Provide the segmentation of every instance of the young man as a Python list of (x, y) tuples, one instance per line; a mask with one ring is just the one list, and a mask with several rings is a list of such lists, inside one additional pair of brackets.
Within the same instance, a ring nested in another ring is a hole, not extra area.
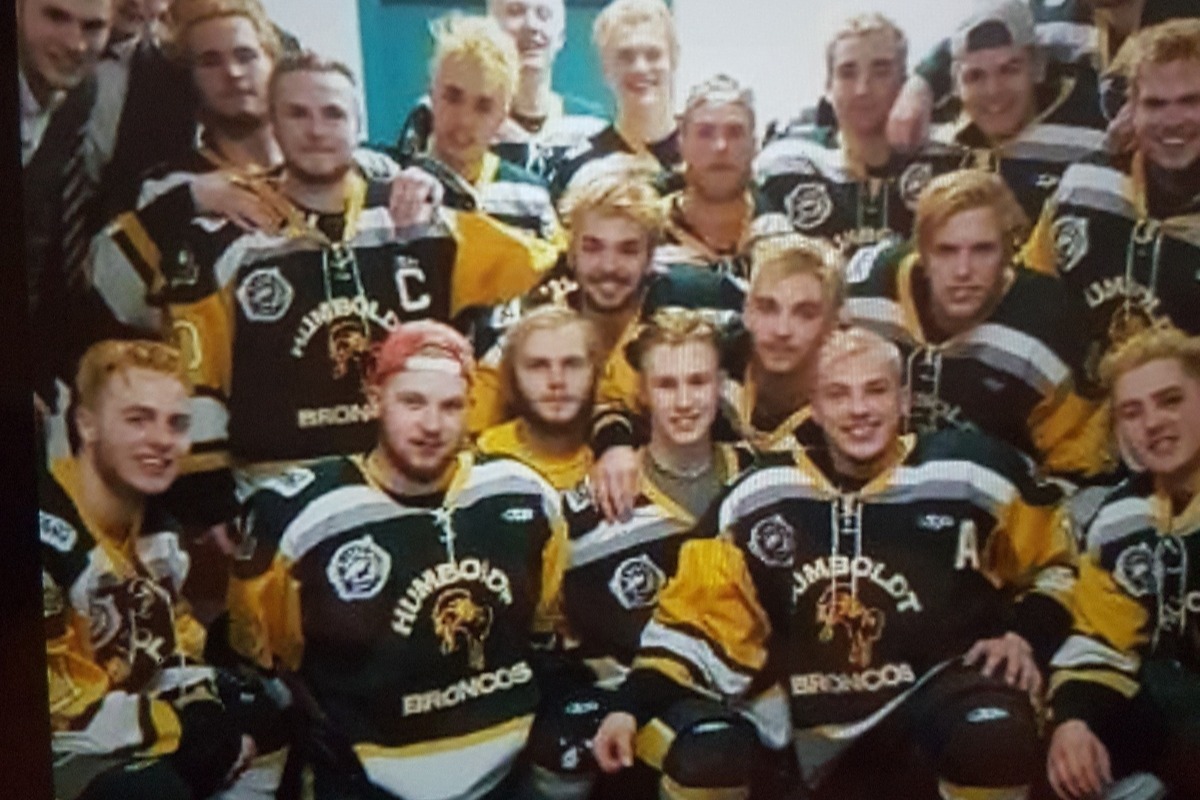
[(512, 419), (481, 432), (476, 445), (481, 454), (511, 457), (539, 471), (559, 492), (571, 489), (582, 481), (593, 461), (588, 439), (600, 362), (599, 341), (592, 323), (578, 312), (563, 305), (552, 304), (529, 310), (510, 328), (505, 336), (499, 370), (504, 395)]
[[(204, 234), (191, 264), (179, 267), (167, 286), (172, 331), (187, 355), (197, 390), (197, 457), (189, 467), (217, 481), (231, 463), (240, 467), (361, 451), (370, 445), (376, 412), (364, 386), (373, 344), (405, 319), (448, 319), (465, 305), (497, 302), (530, 288), (537, 276), (528, 242), (487, 217), (444, 210), (435, 223), (399, 238), (387, 207), (390, 185), (363, 178), (352, 158), (358, 127), (354, 83), (346, 67), (304, 52), (279, 61), (269, 87), (272, 126), (285, 161), (277, 179), (261, 182), (256, 189), (287, 222), (282, 230), (244, 232), (233, 222), (198, 217), (191, 226)], [(215, 509), (210, 488), (201, 496)]]
[(754, 99), (752, 92), (727, 75), (717, 75), (692, 88), (679, 122), (681, 155), (683, 162), (683, 187), (665, 197), (666, 217), (662, 244), (655, 250), (654, 263), (661, 268), (677, 265), (690, 265), (727, 274), (743, 280), (749, 276), (748, 249), (758, 205), (751, 184), (751, 165), (756, 152)]
[[(1176, 18), (1200, 15), (1200, 10), (1188, 0), (1029, 0), (1039, 44), (1050, 59), (1061, 64), (1080, 64), (1089, 66), (1104, 74), (1113, 66), (1121, 46), (1139, 30)], [(952, 60), (950, 39), (945, 39), (923, 59), (905, 85), (893, 108), (889, 122), (889, 138), (897, 149), (907, 152), (920, 145), (926, 137), (932, 112), (952, 93)], [(1106, 107), (1106, 112), (1116, 111), (1119, 101)], [(1118, 116), (1113, 122), (1120, 124)]]
[[(588, 746), (636, 652), (638, 640), (668, 576), (674, 572), (679, 549), (719, 493), (749, 461), (749, 452), (713, 442), (711, 432), (721, 402), (720, 330), (696, 310), (661, 309), (643, 326), (628, 353), (640, 376), (639, 390), (650, 415), (650, 438), (639, 459), (635, 512), (628, 522), (615, 527), (607, 523), (583, 484), (565, 497), (570, 542), (563, 584), (563, 604), (576, 649), (568, 650), (561, 680), (551, 684), (530, 741), (537, 798), (587, 798), (600, 772)], [(668, 798), (745, 798), (757, 742), (752, 726), (737, 713), (710, 702), (697, 702), (666, 710), (644, 741), (640, 756), (660, 776), (658, 796)]]
[(683, 266), (662, 272), (652, 270), (652, 256), (661, 231), (663, 215), (661, 200), (644, 173), (613, 169), (572, 190), (562, 203), (571, 234), (566, 260), (525, 297), (494, 308), (479, 310), (470, 323), (477, 353), (481, 354), (480, 376), (472, 395), (471, 430), (475, 431), (504, 422), (506, 413), (497, 370), (503, 348), (498, 345), (508, 328), (532, 307), (549, 302), (563, 304), (578, 311), (593, 326), (597, 337), (599, 373), (596, 400), (601, 404), (636, 391), (636, 374), (625, 358), (623, 348), (636, 332), (638, 319), (657, 308), (669, 305), (723, 309), (728, 317), (741, 306), (741, 289), (727, 276)]
[(257, 724), (270, 715), (251, 713), (254, 705), (219, 697), (213, 669), (197, 665), (204, 645), (204, 631), (180, 596), (190, 565), (173, 523), (153, 506), (152, 499), (171, 486), (189, 446), (190, 408), (181, 353), (164, 344), (145, 341), (106, 341), (91, 347), (81, 360), (76, 385), (79, 453), (54, 463), (39, 492), (49, 696), (55, 758), (55, 796), (67, 800), (79, 797), (112, 800), (137, 796), (179, 800), (208, 796), (237, 774), (266, 740)]
[(435, 48), (431, 66), (432, 81), (430, 91), (432, 131), (426, 154), (416, 155), (410, 162), (437, 177), (444, 187), (443, 203), (450, 208), (487, 213), (500, 221), (560, 247), (564, 239), (545, 181), (534, 173), (500, 158), (489, 149), (507, 117), (518, 84), (521, 56), (513, 40), (492, 17), (470, 17), (454, 15), (442, 19), (434, 28)]
[(1100, 359), (1115, 343), (1162, 317), (1190, 333), (1200, 332), (1200, 320), (1195, 312), (1200, 299), (1200, 286), (1194, 278), (1199, 224), (1196, 220), (1197, 166), (1200, 162), (1200, 112), (1195, 101), (1200, 92), (1200, 20), (1176, 20), (1141, 32), (1130, 42), (1128, 68), (1135, 135), (1134, 151), (1102, 163), (1077, 165), (1068, 170), (1031, 238), (1027, 260), (1037, 269), (1057, 274), (1075, 297), (1087, 304), (1085, 332), (1090, 348), (1086, 371), (1094, 386)]
[(595, 741), (596, 760), (608, 771), (628, 763), (636, 730), (667, 704), (698, 690), (735, 702), (754, 688), (780, 680), (790, 696), (794, 740), (801, 767), (820, 798), (927, 796), (901, 784), (914, 747), (934, 769), (942, 798), (1022, 798), (1036, 768), (1036, 715), (1028, 694), (1039, 690), (1043, 666), (1069, 629), (1071, 538), (1057, 518), (1058, 491), (1032, 479), (1018, 453), (990, 439), (955, 431), (923, 437), (902, 436), (903, 399), (899, 353), (892, 344), (858, 327), (832, 333), (821, 350), (813, 414), (825, 437), (826, 449), (796, 450), (745, 474), (726, 493), (710, 523), (680, 550), (678, 567), (643, 634), (635, 663)]
[[(835, 327), (842, 304), (842, 262), (833, 249), (821, 241), (792, 233), (771, 236), (756, 243), (751, 252), (751, 279), (743, 313), (746, 334), (732, 339), (725, 355), (727, 374), (723, 377), (721, 437), (744, 441), (758, 454), (811, 445), (815, 433), (810, 417), (809, 401), (815, 373), (816, 355), (824, 338)], [(636, 489), (634, 448), (644, 410), (635, 394), (609, 395), (593, 426), (593, 442), (599, 457), (593, 473), (592, 492), (610, 520), (623, 519), (631, 510)]]
[(605, 77), (616, 102), (616, 120), (573, 152), (568, 152), (553, 178), (552, 187), (557, 198), (570, 186), (582, 169), (587, 168), (577, 179), (582, 183), (587, 183), (601, 166), (592, 163), (618, 153), (633, 153), (643, 155), (664, 170), (674, 170), (681, 162), (678, 132), (674, 106), (674, 78), (679, 60), (679, 43), (670, 10), (663, 0), (613, 0), (597, 15), (593, 28), (593, 40), (602, 62)]
[(494, 148), (501, 157), (549, 179), (553, 168), (565, 153), (602, 129), (605, 124), (600, 106), (571, 95), (562, 95), (552, 90), (553, 63), (565, 42), (566, 11), (563, 0), (488, 0), (488, 11), (514, 40), (520, 54), (520, 73), (508, 118), (499, 130)]
[(998, 175), (966, 169), (937, 177), (923, 193), (917, 207), (915, 248), (903, 246), (880, 252), (860, 282), (850, 284), (846, 318), (893, 341), (903, 351), (909, 411), (906, 430), (924, 432), (947, 428), (976, 428), (1017, 447), (1049, 472), (1091, 475), (1108, 466), (1107, 440), (1098, 406), (1082, 397), (1079, 391), (1086, 345), (1082, 307), (1057, 280), (1015, 265), (1015, 243), (1022, 240), (1029, 224), (1012, 193)]
[(1200, 593), (1200, 578), (1195, 567), (1200, 519), (1196, 498), (1200, 482), (1200, 342), (1169, 326), (1155, 326), (1126, 341), (1106, 357), (1101, 371), (1109, 394), (1116, 435), (1145, 471), (1125, 481), (1106, 498), (1089, 528), (1074, 598), (1074, 633), (1055, 655), (1050, 683), (1053, 724), (1047, 767), (1050, 784), (1063, 800), (1088, 797), (1163, 797), (1163, 787), (1133, 773), (1153, 772), (1166, 783), (1173, 798), (1200, 794), (1195, 709), (1200, 697), (1195, 605)]
[(43, 408), (56, 406), (58, 390), (55, 380), (70, 383), (75, 361), (87, 346), (78, 329), (92, 324), (94, 314), (102, 316), (102, 305), (86, 291), (85, 255), (95, 190), (82, 159), (83, 142), (96, 97), (95, 65), (109, 35), (113, 0), (19, 0), (16, 4), (18, 79), (19, 84), (25, 277), (34, 337), (42, 345), (34, 376), (34, 386)]
[(95, 240), (92, 247), (93, 281), (119, 323), (152, 333), (162, 330), (161, 310), (156, 302), (170, 282), (192, 280), (198, 249), (203, 248), (204, 233), (188, 225), (197, 215), (223, 216), (242, 228), (271, 230), (282, 222), (247, 179), (277, 171), (283, 157), (273, 132), (268, 111), (268, 81), (282, 50), (279, 36), (258, 0), (178, 0), (171, 9), (169, 35), (171, 56), (179, 65), (186, 65), (198, 99), (195, 121), (203, 131), (198, 146), (185, 156), (157, 166), (141, 185), (137, 209), (120, 214)]
[(764, 197), (765, 211), (784, 217), (785, 224), (806, 235), (828, 238), (847, 255), (888, 238), (907, 238), (911, 233), (914, 207), (921, 191), (934, 175), (959, 166), (965, 154), (955, 146), (930, 144), (909, 158), (893, 152), (886, 138), (886, 119), (903, 81), (906, 69), (907, 41), (903, 32), (885, 16), (875, 13), (849, 17), (833, 35), (826, 47), (826, 99), (833, 107), (835, 127), (789, 133), (765, 146), (756, 164), (757, 183)]
[(461, 447), (472, 364), (469, 342), (446, 325), (426, 320), (400, 325), (383, 343), (370, 378), (371, 393), (380, 410), (378, 441), (366, 454), (295, 468), (267, 484), (251, 499), (247, 514), (248, 555), (236, 564), (230, 592), (231, 640), (236, 650), (262, 667), (292, 671), (301, 685), (296, 689), (316, 705), (330, 741), (343, 741), (353, 750), (336, 766), (321, 759), (312, 764), (316, 799), (363, 800), (385, 797), (476, 800), (513, 797), (514, 764), (526, 741), (537, 701), (531, 637), (552, 632), (552, 599), (558, 592), (565, 535), (558, 494), (530, 468), (508, 459), (478, 459)]
[(1096, 72), (1084, 67), (1071, 68), (1049, 63), (1036, 40), (1030, 8), (1020, 0), (985, 0), (960, 22), (951, 40), (955, 92), (962, 111), (957, 120), (935, 128), (932, 139), (969, 149), (969, 165), (1001, 174), (1029, 218), (1036, 219), (1047, 196), (1051, 195), (1067, 166), (1103, 152), (1105, 120), (1100, 110)]
[[(564, 154), (580, 145), (605, 126), (600, 107), (570, 95), (560, 95), (552, 89), (553, 64), (565, 41), (566, 11), (563, 0), (488, 0), (488, 12), (514, 41), (519, 54), (519, 74), (508, 115), (495, 134), (491, 149), (501, 158), (548, 180)], [(429, 100), (425, 99), (407, 116), (397, 146), (403, 155), (426, 151), (433, 126)]]

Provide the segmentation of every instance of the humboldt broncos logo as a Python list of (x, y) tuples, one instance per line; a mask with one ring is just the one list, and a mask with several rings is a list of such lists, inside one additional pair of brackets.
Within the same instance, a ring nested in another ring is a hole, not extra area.
[(828, 642), (833, 639), (836, 629), (842, 628), (850, 640), (849, 662), (854, 666), (865, 668), (871, 664), (873, 644), (880, 639), (885, 621), (885, 616), (882, 610), (867, 608), (849, 587), (832, 584), (823, 593), (817, 603), (817, 621), (823, 625), (819, 634), (820, 641)]
[(484, 643), (490, 633), (493, 621), (493, 612), (489, 606), (480, 606), (466, 588), (452, 588), (441, 593), (435, 601), (433, 610), (434, 630), (440, 641), (442, 655), (449, 655), (457, 651), (461, 645), (466, 648), (469, 666), (477, 671), (485, 667)]

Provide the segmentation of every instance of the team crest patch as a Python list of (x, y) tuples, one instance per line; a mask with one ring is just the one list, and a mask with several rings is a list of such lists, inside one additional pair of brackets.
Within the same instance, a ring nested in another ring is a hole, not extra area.
[(89, 636), (93, 649), (97, 650), (104, 647), (113, 641), (121, 627), (121, 615), (117, 605), (115, 597), (111, 594), (103, 594), (95, 597), (89, 605)]
[(43, 543), (63, 553), (68, 553), (75, 546), (78, 537), (76, 529), (60, 517), (41, 511), (39, 511), (39, 526), (40, 538)]
[(758, 521), (750, 530), (749, 550), (763, 563), (772, 567), (793, 567), (795, 556), (795, 529), (780, 516), (776, 514)]
[(278, 267), (264, 267), (253, 270), (242, 282), (236, 291), (236, 295), (247, 319), (254, 322), (275, 322), (281, 319), (291, 307), (295, 294), (293, 287), (283, 276)]
[(1089, 243), (1088, 222), (1086, 218), (1075, 216), (1065, 216), (1058, 219), (1053, 223), (1052, 230), (1056, 259), (1060, 272), (1065, 273), (1073, 269), (1080, 261), (1089, 249)]
[(920, 194), (932, 179), (933, 175), (932, 165), (926, 162), (915, 162), (906, 167), (899, 178), (898, 187), (901, 198), (909, 209), (915, 211)]
[(1148, 544), (1144, 543), (1124, 550), (1117, 559), (1113, 572), (1114, 580), (1133, 597), (1142, 597), (1155, 593), (1157, 586), (1155, 574), (1154, 554)]
[(620, 563), (615, 570), (609, 582), (610, 590), (621, 606), (627, 610), (651, 607), (656, 603), (658, 595), (666, 581), (666, 576), (648, 555), (642, 554), (627, 559)]
[(175, 262), (170, 269), (169, 284), (172, 288), (182, 288), (195, 286), (199, 280), (200, 267), (191, 248), (186, 245), (179, 250)]
[(368, 600), (378, 595), (389, 577), (392, 557), (367, 534), (361, 538), (345, 543), (334, 552), (327, 566), (327, 576), (338, 597), (344, 601)]
[(833, 203), (827, 187), (823, 183), (800, 183), (791, 191), (785, 200), (785, 207), (794, 226), (801, 230), (813, 230), (829, 219), (833, 211)]
[(590, 488), (586, 481), (584, 481), (563, 493), (563, 497), (566, 502), (568, 509), (572, 512), (578, 513), (589, 507), (592, 503), (592, 497)]

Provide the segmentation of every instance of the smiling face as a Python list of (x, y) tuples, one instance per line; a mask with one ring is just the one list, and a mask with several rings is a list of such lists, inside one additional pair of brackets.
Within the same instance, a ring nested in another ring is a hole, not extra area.
[(279, 76), (275, 86), (271, 104), (273, 128), (289, 172), (306, 183), (330, 184), (342, 179), (352, 166), (352, 156), (358, 133), (358, 120), (354, 87), (349, 78), (339, 72), (298, 70)]
[(899, 436), (904, 412), (903, 394), (897, 367), (884, 350), (868, 349), (822, 361), (812, 402), (812, 418), (822, 429), (836, 469), (849, 477), (868, 479), (875, 476), (891, 454)]
[(225, 16), (204, 21), (191, 26), (186, 33), (186, 46), (204, 117), (209, 124), (227, 122), (236, 124), (261, 122), (266, 118), (268, 107), (268, 84), (274, 61), (265, 50), (252, 22), (244, 16)]
[(1036, 76), (1034, 55), (1031, 49), (1011, 45), (978, 50), (963, 54), (956, 60), (955, 75), (957, 91), (966, 114), (990, 140), (997, 142), (1016, 136), (1036, 115)]
[(1118, 435), (1132, 450), (1137, 461), (1162, 482), (1171, 485), (1186, 485), (1200, 470), (1200, 379), (1186, 370), (1177, 358), (1159, 358), (1129, 370), (1121, 375), (1113, 385), (1112, 404)]
[(670, 45), (667, 33), (661, 24), (651, 21), (642, 21), (620, 28), (601, 53), (605, 77), (616, 98), (619, 105), (652, 110), (670, 103), (674, 66), (671, 61)]
[(873, 31), (861, 35), (849, 36), (838, 40), (832, 47), (826, 95), (833, 108), (840, 128), (861, 136), (878, 136), (884, 132), (888, 116), (904, 82), (904, 66), (894, 38), (884, 31)]
[(942, 226), (931, 234), (929, 242), (921, 247), (921, 260), (930, 283), (933, 318), (945, 334), (953, 335), (973, 327), (983, 321), (1003, 292), (1009, 262), (1001, 228), (992, 208), (982, 207), (960, 212), (948, 218)]
[(113, 10), (111, 0), (17, 0), (18, 43), (21, 69), (35, 93), (42, 91), (65, 91), (77, 85), (93, 67), (108, 38)]
[(472, 177), (477, 173), (484, 156), (508, 114), (507, 99), (503, 90), (495, 81), (490, 80), (482, 67), (459, 58), (446, 58), (438, 67), (431, 90), (433, 125), (432, 149), (437, 158), (462, 175)]
[(1177, 171), (1189, 168), (1200, 159), (1200, 61), (1192, 59), (1181, 59), (1158, 64), (1146, 63), (1139, 70), (1134, 91), (1134, 127), (1138, 149), (1154, 164), (1165, 170)]
[(89, 460), (108, 488), (122, 498), (160, 494), (168, 489), (177, 476), (181, 460), (190, 447), (189, 430), (191, 418), (188, 393), (182, 382), (174, 376), (141, 367), (129, 367), (111, 374), (91, 407), (80, 407), (76, 417), (81, 443), (81, 458)]
[(756, 150), (753, 121), (747, 108), (739, 103), (703, 104), (687, 113), (680, 130), (680, 148), (685, 167), (685, 176), (688, 186), (702, 198), (711, 202), (724, 202), (743, 196), (750, 181), (751, 166)]
[(639, 302), (639, 289), (651, 263), (652, 251), (647, 231), (630, 218), (588, 210), (576, 223), (571, 238), (571, 260), (576, 278), (590, 308), (603, 313), (613, 313), (630, 309)]
[(563, 0), (494, 0), (490, 4), (490, 12), (517, 45), (522, 70), (538, 73), (548, 73), (552, 68), (555, 59), (565, 42), (565, 10)]
[(591, 416), (591, 401), (594, 379), (594, 370), (589, 352), (587, 335), (582, 324), (575, 323), (533, 330), (523, 340), (513, 362), (513, 371), (521, 414), (531, 425), (547, 433), (574, 432)]
[(658, 343), (641, 356), (641, 364), (644, 398), (649, 409), (652, 439), (664, 448), (685, 448), (707, 441), (719, 407), (720, 387), (719, 359), (715, 348), (707, 341), (693, 339), (679, 343)]
[(819, 278), (812, 273), (798, 273), (771, 280), (765, 274), (756, 280), (746, 300), (744, 314), (744, 323), (752, 338), (755, 363), (768, 374), (791, 375), (808, 368), (834, 318)]
[(381, 450), (398, 473), (414, 483), (422, 484), (434, 481), (446, 472), (460, 448), (466, 428), (467, 382), (460, 374), (434, 369), (404, 369), (389, 376), (376, 390), (380, 412)]

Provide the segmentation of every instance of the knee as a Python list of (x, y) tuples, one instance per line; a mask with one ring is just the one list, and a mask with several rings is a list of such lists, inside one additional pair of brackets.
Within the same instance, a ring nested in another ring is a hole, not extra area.
[(934, 753), (934, 761), (939, 777), (959, 786), (980, 787), (1012, 787), (1029, 785), (1040, 772), (1041, 758), (1034, 712), (1026, 696), (1015, 692), (991, 692), (971, 697), (969, 702), (956, 703), (946, 710), (945, 737), (938, 752)]
[(663, 774), (680, 786), (691, 788), (717, 788), (749, 786), (759, 745), (752, 726), (740, 720), (718, 720), (698, 722), (677, 733), (663, 761)]

